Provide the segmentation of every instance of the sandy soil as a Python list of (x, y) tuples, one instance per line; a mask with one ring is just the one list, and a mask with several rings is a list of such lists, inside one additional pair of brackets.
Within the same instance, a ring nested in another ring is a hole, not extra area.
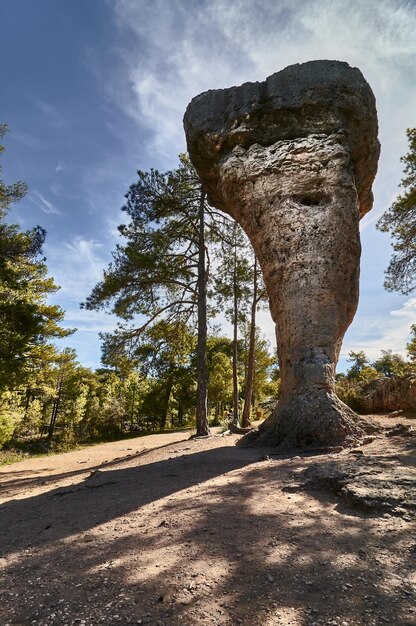
[[(92, 447), (75, 452), (28, 460), (0, 469), (0, 624), (73, 625), (148, 624), (158, 626), (194, 625), (305, 626), (416, 625), (416, 509), (412, 505), (416, 478), (415, 437), (381, 435), (355, 454), (347, 451), (329, 455), (273, 456), (273, 450), (236, 448), (237, 434), (189, 441), (187, 432), (145, 437)], [(345, 498), (332, 481), (321, 477), (366, 467), (367, 459), (371, 472), (353, 491), (355, 500)], [(407, 496), (399, 498), (400, 506), (385, 494), (397, 492), (397, 484)], [(382, 497), (371, 500), (368, 491), (384, 489)], [(386, 426), (398, 422), (391, 418), (378, 418)], [(415, 420), (400, 417), (399, 422), (415, 425)]]

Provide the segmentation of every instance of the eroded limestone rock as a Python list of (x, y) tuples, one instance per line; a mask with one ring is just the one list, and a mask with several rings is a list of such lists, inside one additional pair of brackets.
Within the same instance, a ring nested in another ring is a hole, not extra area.
[(363, 396), (361, 402), (361, 411), (369, 413), (375, 413), (379, 411), (390, 411), (403, 410), (416, 411), (416, 375), (386, 377), (372, 381), (365, 386), (363, 390)]
[(211, 202), (234, 217), (242, 226), (249, 237), (260, 262), (269, 296), (271, 313), (277, 327), (277, 341), (282, 382), (279, 406), (256, 435), (256, 443), (300, 447), (354, 443), (363, 436), (366, 424), (339, 400), (334, 394), (334, 375), (343, 336), (354, 316), (358, 300), (360, 244), (358, 226), (360, 217), (370, 210), (372, 203), (371, 185), (375, 175), (379, 150), (374, 96), (358, 69), (336, 61), (316, 61), (289, 67), (260, 83), (247, 83), (239, 87), (207, 92), (193, 99), (186, 111), (184, 122), (190, 156), (206, 188)]
[(336, 461), (320, 459), (318, 463), (311, 465), (297, 474), (298, 482), (286, 486), (282, 490), (295, 493), (301, 491), (325, 491), (337, 495), (347, 507), (375, 515), (389, 514), (406, 518), (410, 521), (416, 518), (416, 470), (410, 463), (406, 465), (403, 461), (406, 457), (404, 453), (384, 456), (380, 455), (358, 456), (352, 461), (341, 457)]

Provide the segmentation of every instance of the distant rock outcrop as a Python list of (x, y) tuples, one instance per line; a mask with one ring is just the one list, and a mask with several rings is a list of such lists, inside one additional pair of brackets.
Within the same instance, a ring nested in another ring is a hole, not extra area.
[(416, 411), (416, 374), (411, 375), (385, 377), (370, 382), (364, 388), (361, 403), (361, 410), (366, 413), (375, 413), (381, 411), (412, 410)]

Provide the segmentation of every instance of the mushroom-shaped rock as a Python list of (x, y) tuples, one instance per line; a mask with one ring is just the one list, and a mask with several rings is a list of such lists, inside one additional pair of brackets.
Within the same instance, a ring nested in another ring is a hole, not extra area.
[(189, 155), (202, 180), (211, 203), (229, 214), (241, 224), (250, 239), (261, 266), (269, 297), (271, 313), (276, 326), (278, 352), (281, 371), (281, 396), (276, 409), (251, 438), (255, 444), (300, 448), (357, 444), (371, 425), (348, 408), (334, 394), (334, 376), (343, 337), (354, 316), (358, 301), (360, 245), (358, 220), (373, 207), (371, 187), (376, 171), (379, 152), (377, 117), (373, 93), (359, 70), (339, 61), (314, 61), (290, 66), (259, 83), (246, 83), (239, 87), (209, 91), (194, 98), (187, 108), (184, 119)]

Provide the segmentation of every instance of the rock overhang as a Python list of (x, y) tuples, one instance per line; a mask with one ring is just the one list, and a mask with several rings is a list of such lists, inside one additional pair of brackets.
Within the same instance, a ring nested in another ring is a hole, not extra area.
[(347, 63), (338, 61), (312, 61), (290, 66), (270, 76), (264, 82), (246, 83), (238, 87), (208, 91), (195, 97), (188, 106), (184, 118), (188, 151), (206, 189), (211, 203), (220, 208), (224, 208), (218, 184), (218, 168), (237, 145), (245, 149), (253, 145), (270, 146), (279, 141), (292, 140), (316, 134), (328, 135), (338, 133), (349, 150), (357, 191), (361, 217), (371, 209), (373, 200), (371, 188), (376, 173), (380, 146), (377, 138), (378, 128), (374, 94), (359, 69), (350, 67)]

